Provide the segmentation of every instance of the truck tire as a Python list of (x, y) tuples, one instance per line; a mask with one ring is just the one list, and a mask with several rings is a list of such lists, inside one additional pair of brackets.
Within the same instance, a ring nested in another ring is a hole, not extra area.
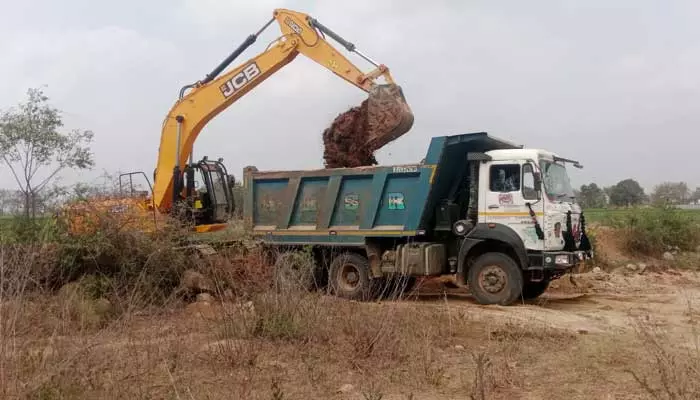
[(370, 269), (369, 260), (364, 256), (354, 253), (343, 253), (333, 258), (330, 265), (329, 278), (329, 285), (333, 294), (341, 298), (364, 301), (372, 299), (374, 292), (375, 283), (370, 277)]
[(311, 291), (318, 288), (318, 272), (313, 257), (307, 257), (302, 252), (292, 251), (281, 253), (275, 262), (273, 276), (275, 286), (278, 291), (299, 289), (307, 291)]
[(509, 305), (515, 302), (521, 295), (523, 288), (523, 275), (521, 270), (514, 260), (506, 254), (493, 252), (491, 253), (486, 253), (476, 258), (468, 273), (468, 285), (472, 294), (480, 304), (487, 305)]
[(524, 300), (533, 299), (537, 298), (544, 293), (547, 289), (551, 281), (545, 279), (545, 280), (538, 282), (528, 282), (524, 284), (522, 292), (522, 296)]

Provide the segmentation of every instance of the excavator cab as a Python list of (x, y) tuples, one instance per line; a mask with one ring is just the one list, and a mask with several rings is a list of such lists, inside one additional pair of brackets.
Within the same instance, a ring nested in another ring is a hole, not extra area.
[(235, 183), (233, 176), (229, 175), (221, 160), (210, 160), (205, 156), (200, 161), (187, 164), (184, 170), (182, 184), (177, 192), (179, 196), (175, 209), (184, 210), (185, 219), (193, 222), (198, 230), (211, 230), (210, 228), (226, 223), (233, 213), (235, 207), (233, 195), (233, 187)]

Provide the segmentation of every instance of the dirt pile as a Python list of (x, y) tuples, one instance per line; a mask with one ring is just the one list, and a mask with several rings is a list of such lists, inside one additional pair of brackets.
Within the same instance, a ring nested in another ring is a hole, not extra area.
[(376, 165), (377, 161), (373, 154), (375, 150), (366, 145), (368, 138), (368, 101), (363, 101), (359, 107), (354, 107), (336, 117), (331, 125), (323, 132), (324, 152), (324, 161), (326, 168), (352, 168), (362, 166)]

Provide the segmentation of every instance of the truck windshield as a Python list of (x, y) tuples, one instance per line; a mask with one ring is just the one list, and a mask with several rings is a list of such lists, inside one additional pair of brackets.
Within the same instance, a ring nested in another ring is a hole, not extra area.
[(561, 200), (574, 197), (574, 192), (570, 182), (568, 174), (564, 165), (550, 161), (542, 160), (540, 162), (540, 167), (542, 171), (542, 177), (546, 194), (551, 198)]

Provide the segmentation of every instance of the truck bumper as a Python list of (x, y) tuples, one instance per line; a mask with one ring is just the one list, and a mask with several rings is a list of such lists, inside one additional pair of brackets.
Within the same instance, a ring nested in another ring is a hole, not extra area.
[(579, 251), (568, 252), (564, 251), (558, 251), (556, 252), (544, 252), (536, 254), (528, 254), (529, 265), (525, 270), (546, 270), (565, 271), (574, 267), (585, 260), (592, 258), (591, 252)]

